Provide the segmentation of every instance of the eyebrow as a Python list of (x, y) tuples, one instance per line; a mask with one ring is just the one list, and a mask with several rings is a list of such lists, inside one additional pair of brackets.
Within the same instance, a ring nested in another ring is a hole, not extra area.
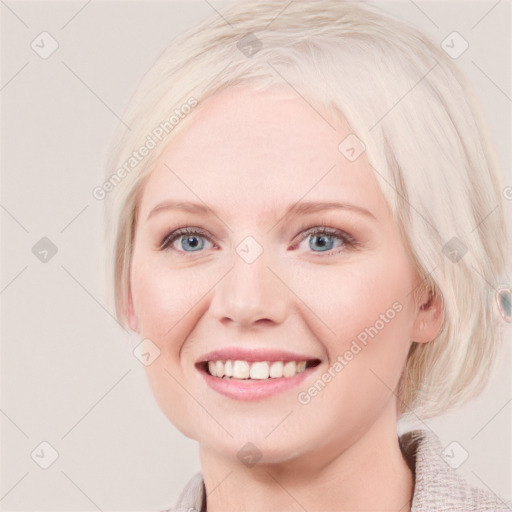
[[(294, 215), (313, 213), (326, 210), (345, 209), (354, 211), (372, 219), (377, 220), (374, 214), (366, 208), (356, 205), (348, 203), (334, 202), (308, 202), (300, 201), (288, 207), (282, 219)], [(172, 201), (165, 201), (156, 205), (150, 212), (146, 220), (148, 220), (156, 214), (160, 212), (172, 210), (182, 210), (205, 215), (211, 213), (218, 217), (215, 211), (205, 205), (200, 203)]]

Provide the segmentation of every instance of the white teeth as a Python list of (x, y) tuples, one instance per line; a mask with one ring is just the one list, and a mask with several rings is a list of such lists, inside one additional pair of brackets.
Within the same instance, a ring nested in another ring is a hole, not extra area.
[(217, 377), (223, 377), (224, 373), (224, 363), (221, 361), (216, 361), (215, 364), (215, 372)]
[(269, 379), (269, 364), (266, 362), (254, 362), (250, 367), (250, 379)]
[(233, 377), (239, 379), (245, 379), (249, 378), (250, 374), (250, 370), (249, 363), (246, 361), (235, 360), (233, 364)]
[(226, 377), (232, 377), (233, 375), (233, 365), (232, 361), (229, 360), (225, 362), (224, 369), (224, 373)]
[(299, 373), (305, 371), (307, 362), (305, 361), (276, 361), (272, 362), (264, 361), (251, 362), (240, 360), (230, 360), (224, 361), (219, 360), (215, 361), (208, 361), (208, 371), (213, 376), (221, 378), (247, 379), (262, 380), (273, 378), (292, 377)]
[(283, 375), (283, 362), (279, 361), (272, 363), (270, 367), (270, 377), (275, 378), (281, 378)]
[(284, 363), (283, 372), (283, 376), (286, 377), (293, 377), (296, 373), (296, 365), (295, 361), (290, 361), (285, 364)]

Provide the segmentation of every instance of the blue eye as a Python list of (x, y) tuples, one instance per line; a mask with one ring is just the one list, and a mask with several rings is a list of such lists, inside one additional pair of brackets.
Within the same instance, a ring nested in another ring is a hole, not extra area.
[[(323, 226), (318, 226), (308, 230), (308, 231), (301, 236), (301, 242), (309, 238), (309, 249), (318, 254), (327, 253), (328, 256), (340, 253), (356, 245), (356, 241), (348, 234), (340, 230)], [(337, 247), (333, 247), (337, 240)]]
[[(357, 245), (356, 240), (347, 233), (337, 229), (327, 227), (322, 225), (311, 228), (301, 235), (300, 243), (309, 238), (309, 245), (306, 251), (309, 250), (316, 254), (320, 254), (325, 253), (325, 256), (331, 256), (347, 250)], [(207, 244), (215, 245), (209, 237), (201, 229), (197, 228), (186, 227), (174, 231), (165, 237), (160, 246), (160, 250), (173, 250), (183, 255), (188, 253), (201, 252), (205, 249)], [(179, 242), (179, 246), (174, 248), (175, 242)]]
[(176, 240), (180, 239), (181, 250), (179, 249), (174, 249), (180, 252), (197, 252), (201, 251), (205, 245), (205, 240), (211, 243), (210, 239), (200, 230), (193, 228), (183, 228), (175, 231), (168, 235), (163, 241), (159, 249), (168, 249)]

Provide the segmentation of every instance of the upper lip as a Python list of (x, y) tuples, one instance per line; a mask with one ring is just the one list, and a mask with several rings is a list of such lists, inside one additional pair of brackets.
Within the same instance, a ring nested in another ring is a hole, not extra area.
[(225, 360), (239, 360), (252, 362), (257, 361), (304, 361), (320, 359), (320, 358), (288, 351), (271, 349), (254, 349), (234, 347), (214, 350), (203, 355), (197, 360), (197, 363), (203, 363), (207, 361)]

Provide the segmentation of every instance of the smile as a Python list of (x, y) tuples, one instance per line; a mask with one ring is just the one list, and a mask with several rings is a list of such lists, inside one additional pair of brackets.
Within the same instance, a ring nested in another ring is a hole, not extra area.
[(299, 386), (321, 363), (320, 359), (307, 359), (303, 357), (298, 357), (291, 359), (290, 354), (281, 354), (282, 360), (277, 359), (277, 354), (267, 354), (267, 358), (263, 357), (258, 358), (256, 354), (246, 355), (247, 359), (241, 358), (242, 353), (237, 353), (232, 359), (222, 358), (220, 354), (212, 354), (195, 365), (208, 386), (216, 392), (231, 399), (242, 401), (250, 401), (259, 400), (270, 397)]
[(215, 361), (211, 360), (207, 362), (207, 370), (213, 377), (243, 380), (249, 379), (254, 380), (262, 380), (280, 378), (290, 378), (295, 376), (296, 374), (301, 373), (308, 367), (314, 365), (315, 361), (308, 361), (304, 360), (300, 361), (259, 361), (231, 360), (223, 361), (219, 360)]

